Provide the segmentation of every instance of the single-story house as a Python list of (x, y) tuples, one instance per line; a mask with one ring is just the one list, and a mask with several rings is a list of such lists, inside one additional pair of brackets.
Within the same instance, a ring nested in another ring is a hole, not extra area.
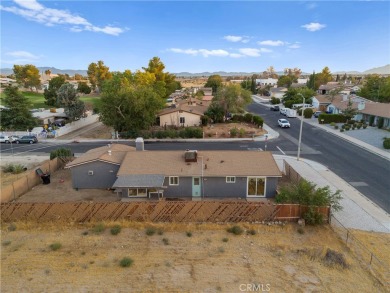
[(205, 96), (210, 96), (214, 93), (212, 93), (212, 88), (210, 87), (201, 87), (203, 88), (199, 88), (198, 91), (202, 91), (203, 92)]
[(126, 154), (129, 152), (135, 151), (136, 148), (121, 144), (111, 144), (109, 145), (89, 150), (84, 154), (66, 165), (65, 169), (71, 169), (72, 183), (73, 188), (78, 189), (108, 189), (112, 187), (117, 178), (117, 174), (120, 167)]
[(325, 85), (320, 85), (319, 89), (317, 91), (318, 94), (322, 95), (326, 95), (330, 93), (331, 91), (341, 87), (341, 85), (337, 82), (329, 82)]
[(208, 108), (209, 102), (198, 101), (195, 99), (187, 99), (189, 100), (184, 100), (168, 108), (161, 110), (157, 115), (160, 120), (160, 126), (177, 126), (175, 127), (184, 126), (184, 127), (191, 126), (197, 126), (201, 125), (201, 119), (204, 114)]
[(33, 110), (32, 113), (33, 117), (35, 117), (39, 119), (41, 124), (43, 125), (47, 125), (53, 123), (58, 119), (61, 119), (68, 118), (64, 111), (64, 108), (59, 108), (52, 110), (46, 110), (42, 108), (43, 109)]
[(345, 108), (346, 110), (350, 98), (352, 102), (352, 108), (357, 109), (358, 113), (354, 118), (356, 120), (363, 120), (368, 123), (369, 123), (373, 116), (373, 125), (376, 126), (380, 118), (384, 119), (383, 120), (383, 128), (390, 128), (390, 104), (386, 103), (380, 103), (371, 101), (361, 97), (355, 96), (337, 96), (333, 103), (328, 106), (329, 111), (335, 114), (342, 113)]
[(284, 94), (286, 94), (287, 90), (287, 88), (285, 87), (275, 87), (270, 89), (271, 97), (280, 98), (278, 99), (283, 99)]
[(267, 78), (265, 79), (256, 79), (256, 85), (261, 86), (268, 86), (266, 85), (275, 86), (277, 84), (278, 80), (279, 79), (271, 78)]
[(323, 112), (327, 111), (327, 107), (331, 104), (330, 97), (325, 95), (317, 95), (313, 97), (312, 98), (312, 104), (313, 108), (315, 108), (319, 111), (323, 111)]
[(111, 188), (116, 190), (122, 199), (158, 198), (195, 200), (204, 198), (215, 199), (250, 199), (274, 197), (279, 179), (282, 175), (273, 157), (271, 152), (249, 151), (198, 151), (194, 150), (178, 151), (143, 151), (143, 140), (137, 139), (137, 150), (118, 144), (91, 150), (84, 155), (70, 163), (65, 168), (71, 168), (73, 187), (78, 188), (106, 188), (111, 184)]

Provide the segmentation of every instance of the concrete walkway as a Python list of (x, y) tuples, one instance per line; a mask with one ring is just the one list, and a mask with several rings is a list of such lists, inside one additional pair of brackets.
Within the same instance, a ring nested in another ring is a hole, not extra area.
[(363, 195), (349, 184), (321, 164), (310, 160), (304, 159), (298, 160), (294, 157), (277, 155), (273, 155), (280, 169), (283, 171), (284, 169), (283, 159), (302, 177), (320, 187), (329, 186), (330, 190), (334, 192), (340, 190), (343, 198), (340, 204), (343, 206), (343, 210), (334, 214), (335, 218), (341, 222), (345, 227), (350, 228), (368, 231), (383, 232), (390, 233), (390, 215)]

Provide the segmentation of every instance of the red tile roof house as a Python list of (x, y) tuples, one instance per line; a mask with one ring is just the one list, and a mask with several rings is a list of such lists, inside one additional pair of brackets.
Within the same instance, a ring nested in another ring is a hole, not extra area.
[(163, 198), (192, 200), (207, 199), (244, 199), (249, 200), (275, 197), (279, 179), (282, 175), (273, 157), (271, 152), (249, 151), (197, 151), (193, 150), (179, 151), (143, 151), (143, 140), (137, 139), (137, 151), (130, 147), (114, 143), (111, 147), (104, 147), (92, 150), (70, 163), (65, 167), (71, 169), (73, 188), (114, 188), (122, 200)]

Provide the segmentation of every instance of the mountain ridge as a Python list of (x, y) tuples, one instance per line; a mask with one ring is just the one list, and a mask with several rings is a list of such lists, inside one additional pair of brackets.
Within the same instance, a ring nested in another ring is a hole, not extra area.
[[(254, 74), (258, 74), (262, 72), (230, 72), (220, 71), (214, 72), (204, 71), (206, 72), (194, 73), (189, 72), (185, 72), (171, 73), (179, 77), (206, 77), (211, 75), (230, 76), (250, 76)], [(386, 64), (388, 65), (373, 68), (366, 70), (362, 72), (356, 71), (342, 71), (332, 72), (332, 74), (350, 74), (354, 75), (365, 74), (390, 74), (390, 64)], [(80, 74), (87, 77), (87, 70), (64, 69), (60, 69), (53, 67), (37, 67), (42, 74), (47, 70), (49, 70), (54, 74), (67, 74), (71, 76), (76, 74)], [(13, 68), (1, 68), (0, 73), (3, 75), (8, 75), (13, 74)], [(283, 75), (285, 73), (282, 71), (274, 72), (279, 75)], [(311, 73), (302, 72), (302, 75), (310, 75)]]

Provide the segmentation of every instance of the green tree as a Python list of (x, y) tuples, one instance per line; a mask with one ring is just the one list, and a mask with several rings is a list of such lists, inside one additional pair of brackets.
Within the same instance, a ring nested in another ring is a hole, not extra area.
[(290, 87), (291, 85), (296, 79), (295, 77), (287, 75), (282, 75), (284, 76), (280, 76), (277, 83), (278, 87)]
[(154, 91), (153, 84), (146, 85), (142, 84), (128, 84), (128, 81), (124, 82), (124, 76), (116, 75), (110, 80), (104, 83), (101, 99), (100, 118), (105, 125), (111, 126), (117, 131), (121, 132), (130, 130), (135, 131), (147, 129), (155, 122), (157, 112), (164, 107), (163, 99)]
[(315, 79), (315, 89), (317, 89), (321, 86), (319, 85), (324, 85), (333, 80), (333, 78), (329, 68), (328, 67), (324, 67), (320, 74), (316, 74)]
[(4, 94), (3, 103), (6, 108), (1, 110), (1, 115), (0, 126), (1, 130), (24, 130), (31, 129), (37, 125), (38, 125), (38, 120), (32, 116), (32, 114), (29, 110), (29, 103), (28, 99), (19, 92), (17, 87), (8, 86), (4, 90)]
[(353, 118), (358, 112), (358, 110), (357, 109), (353, 107), (353, 103), (351, 97), (350, 99), (349, 97), (348, 102), (346, 109), (343, 110), (342, 113), (347, 119), (347, 122)]
[(217, 102), (213, 102), (208, 108), (206, 112), (205, 111), (205, 115), (211, 119), (212, 119), (213, 123), (220, 123), (224, 122), (225, 111), (223, 107), (219, 104)]
[(219, 87), (214, 98), (215, 102), (219, 104), (224, 110), (226, 115), (228, 112), (232, 113), (243, 112), (245, 107), (252, 102), (251, 96), (251, 92), (242, 88), (237, 84), (230, 84), (226, 86)]
[(49, 84), (48, 88), (44, 90), (44, 92), (45, 104), (49, 106), (58, 106), (57, 101), (57, 92), (60, 88), (65, 82), (65, 81), (64, 77), (60, 76), (52, 78), (49, 82)]
[(38, 68), (36, 66), (29, 64), (25, 65), (14, 65), (13, 70), (16, 79), (18, 83), (23, 85), (26, 88), (30, 88), (31, 91), (34, 86), (37, 90), (40, 86), (40, 76)]
[(68, 83), (64, 83), (60, 88), (57, 93), (57, 104), (64, 108), (65, 113), (71, 121), (77, 120), (78, 119), (84, 117), (85, 113), (85, 104), (78, 99), (77, 92), (73, 85)]
[(88, 67), (87, 73), (88, 75), (89, 80), (92, 86), (92, 89), (95, 89), (97, 86), (97, 91), (100, 93), (103, 82), (112, 78), (112, 75), (110, 71), (109, 72), (109, 67), (105, 66), (103, 60), (102, 62), (101, 60), (96, 63), (91, 63)]
[(91, 93), (91, 89), (87, 84), (86, 82), (78, 82), (78, 86), (77, 90), (78, 92), (86, 94), (90, 94)]
[(220, 75), (210, 75), (205, 85), (205, 87), (211, 87), (212, 89), (213, 95), (215, 95), (218, 89), (218, 88), (222, 87), (222, 79)]
[(384, 103), (389, 103), (390, 101), (390, 77), (381, 77), (378, 75), (370, 75), (366, 77), (365, 82), (361, 89), (358, 93), (358, 95), (371, 100)]

